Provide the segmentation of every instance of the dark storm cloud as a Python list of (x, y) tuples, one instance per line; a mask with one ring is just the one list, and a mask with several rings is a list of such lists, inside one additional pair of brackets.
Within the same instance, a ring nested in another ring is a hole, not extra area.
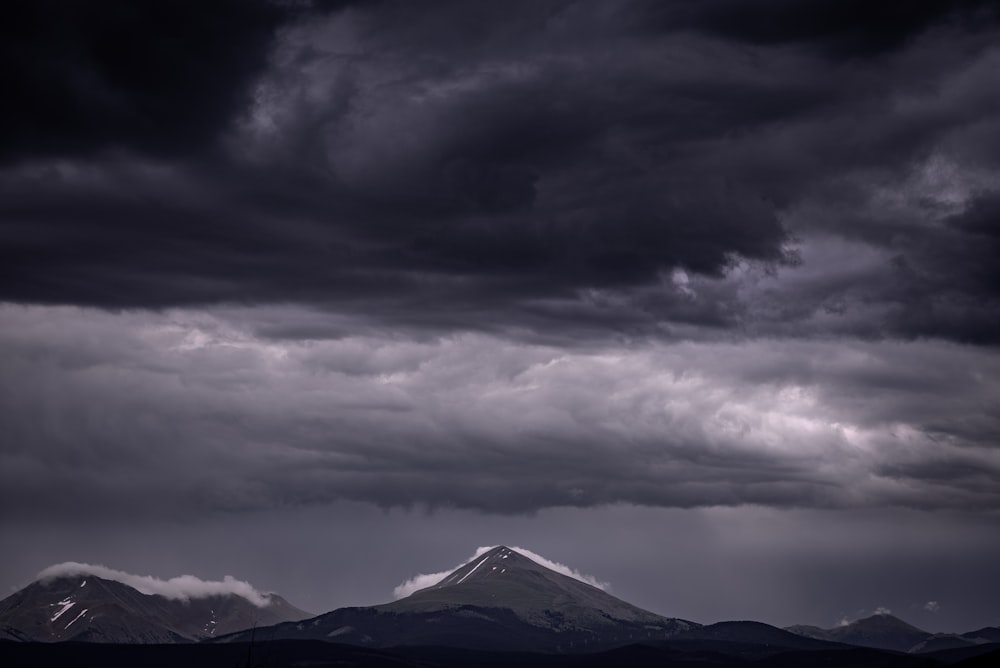
[(100, 0), (86, 3), (44, 0), (6, 5), (0, 23), (0, 82), (6, 99), (0, 129), (0, 159), (9, 162), (28, 157), (86, 155), (117, 148), (164, 154), (180, 154), (201, 150), (248, 101), (249, 82), (266, 62), (266, 51), (282, 12), (263, 1), (226, 0), (209, 3), (184, 0), (173, 2)]
[[(982, 244), (952, 219), (986, 193), (971, 193), (947, 210), (914, 208), (893, 225), (872, 195), (873, 184), (904, 181), (936, 155), (951, 162), (961, 174), (993, 169), (971, 135), (987, 133), (997, 105), (991, 15), (976, 4), (921, 5), (898, 23), (825, 5), (820, 23), (787, 2), (751, 3), (757, 22), (740, 20), (750, 3), (627, 3), (421, 4), (383, 2), (319, 4), (308, 11), (255, 3), (100, 5), (101, 10), (15, 9), (19, 38), (8, 45), (20, 104), (8, 109), (5, 169), (0, 176), (1, 297), (9, 301), (156, 308), (182, 304), (295, 302), (436, 329), (517, 328), (547, 335), (625, 331), (685, 336), (692, 328), (809, 332), (816, 310), (843, 315), (833, 329), (856, 335), (933, 336), (980, 342), (995, 341), (996, 288)], [(877, 290), (858, 285), (870, 277), (849, 275), (819, 292), (795, 282), (799, 245), (818, 229), (837, 238), (859, 239), (885, 256)], [(785, 303), (779, 314), (741, 288), (739, 266), (776, 271)], [(829, 45), (860, 45), (844, 54)], [(794, 215), (821, 210), (849, 215)]]
[[(34, 506), (38, 513), (95, 508), (145, 512), (185, 515), (203, 509), (259, 509), (349, 499), (388, 505), (426, 504), (509, 512), (621, 502), (665, 506), (741, 505), (841, 507), (884, 503), (925, 508), (995, 508), (996, 422), (984, 408), (998, 396), (990, 347), (1000, 331), (995, 263), (996, 157), (981, 144), (997, 133), (999, 51), (988, 43), (992, 24), (926, 16), (898, 36), (846, 56), (828, 48), (834, 33), (788, 32), (764, 41), (718, 29), (716, 16), (663, 35), (648, 4), (562, 3), (491, 7), (455, 2), (434, 10), (386, 1), (287, 13), (262, 5), (234, 23), (234, 53), (246, 46), (255, 57), (211, 64), (203, 79), (185, 77), (186, 59), (154, 89), (123, 78), (138, 107), (189, 86), (191, 111), (162, 123), (191, 140), (157, 145), (123, 119), (98, 132), (99, 108), (71, 114), (80, 125), (53, 125), (52, 146), (28, 144), (10, 154), (0, 176), (0, 295), (9, 301), (160, 310), (105, 314), (85, 309), (5, 306), (4, 408), (13, 438), (4, 451), (9, 501), (51, 488)], [(41, 40), (38, 52), (71, 53), (118, 12), (70, 23), (80, 40)], [(216, 43), (211, 29), (234, 5), (197, 19), (192, 55), (208, 58)], [(139, 65), (165, 67), (157, 43), (129, 39)], [(158, 11), (139, 6), (135, 34), (149, 30)], [(194, 90), (215, 78), (226, 79), (216, 98)], [(972, 351), (946, 340), (988, 345)]]
[(906, 2), (894, 0), (873, 5), (862, 0), (823, 0), (807, 3), (785, 0), (754, 3), (741, 0), (708, 0), (695, 3), (667, 3), (651, 1), (640, 4), (639, 22), (667, 31), (691, 29), (724, 38), (764, 45), (806, 45), (830, 52), (833, 57), (873, 57), (903, 46), (907, 40), (929, 29), (957, 24), (967, 29), (984, 20), (997, 20), (996, 9), (989, 0), (919, 0)]

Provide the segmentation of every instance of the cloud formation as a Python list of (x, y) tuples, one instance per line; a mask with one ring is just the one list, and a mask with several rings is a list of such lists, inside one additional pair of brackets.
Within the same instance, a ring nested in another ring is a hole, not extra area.
[[(398, 2), (321, 3), (295, 12), (276, 3), (111, 3), (82, 17), (38, 8), (19, 10), (11, 41), (23, 104), (4, 111), (3, 128), (17, 137), (0, 169), (0, 299), (22, 303), (75, 304), (120, 308), (279, 303), (359, 315), (394, 326), (442, 331), (470, 328), (571, 338), (617, 335), (690, 336), (710, 332), (946, 339), (981, 344), (996, 343), (1000, 323), (993, 210), (1000, 166), (983, 148), (996, 138), (997, 12), (984, 2), (926, 3), (887, 11), (891, 22), (826, 1), (814, 16), (784, 1), (687, 3), (517, 2), (486, 8), (445, 1), (429, 11)], [(172, 39), (183, 28), (197, 38)]]
[(38, 574), (38, 579), (43, 581), (70, 576), (90, 575), (123, 583), (145, 594), (162, 596), (169, 599), (186, 601), (192, 598), (203, 598), (215, 596), (235, 595), (243, 598), (258, 607), (264, 607), (270, 604), (270, 598), (265, 594), (258, 591), (247, 582), (226, 575), (222, 581), (206, 581), (192, 575), (183, 575), (165, 580), (151, 576), (141, 576), (99, 565), (74, 562), (65, 562), (47, 567)]
[[(452, 572), (496, 547), (492, 546), (479, 547), (469, 559), (449, 570), (430, 574), (419, 574), (407, 580), (394, 588), (393, 595), (396, 599), (405, 597), (419, 590), (436, 584)], [(592, 576), (583, 574), (563, 564), (549, 560), (536, 553), (521, 547), (509, 547), (513, 550), (543, 566), (557, 572), (603, 590), (609, 590), (609, 583), (599, 581)]]
[[(829, 508), (899, 506), (929, 509), (984, 510), (996, 507), (1000, 425), (981, 398), (998, 396), (999, 361), (989, 351), (940, 342), (828, 344), (822, 341), (690, 342), (568, 348), (474, 334), (407, 340), (375, 331), (330, 340), (277, 340), (255, 334), (283, 312), (233, 311), (228, 318), (196, 312), (108, 314), (90, 310), (6, 307), (3, 312), (2, 416), (11, 437), (3, 445), (2, 506), (23, 513), (135, 513), (187, 517), (218, 510), (248, 511), (345, 499), (394, 506), (460, 507), (512, 514), (565, 505), (586, 507), (618, 502), (670, 507), (754, 504)], [(16, 502), (30, 493), (33, 504)]]

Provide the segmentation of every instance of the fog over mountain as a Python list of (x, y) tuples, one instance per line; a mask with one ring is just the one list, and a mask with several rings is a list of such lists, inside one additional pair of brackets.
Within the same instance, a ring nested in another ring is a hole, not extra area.
[(754, 0), (275, 1), (41, 0), (0, 9), (0, 80), (8, 103), (0, 111), (0, 426), (0, 590), (7, 594), (29, 583), (46, 563), (113, 564), (127, 573), (191, 573), (224, 587), (230, 572), (312, 610), (385, 602), (393, 587), (463, 560), (479, 545), (522, 545), (610, 585), (609, 592), (653, 612), (703, 623), (740, 618), (828, 629), (887, 609), (921, 628), (958, 632), (999, 625), (1000, 412), (1000, 10), (988, 0), (886, 2)]
[(192, 575), (182, 575), (165, 580), (151, 576), (139, 576), (103, 566), (73, 562), (67, 562), (46, 567), (38, 575), (38, 579), (44, 583), (60, 578), (91, 575), (125, 584), (146, 595), (158, 595), (173, 600), (187, 601), (193, 598), (203, 598), (211, 596), (230, 595), (240, 596), (257, 607), (266, 607), (269, 603), (267, 596), (254, 588), (248, 583), (226, 575), (222, 581), (206, 581)]

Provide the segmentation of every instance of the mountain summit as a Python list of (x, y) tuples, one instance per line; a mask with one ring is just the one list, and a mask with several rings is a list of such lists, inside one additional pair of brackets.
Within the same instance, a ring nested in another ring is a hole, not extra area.
[(268, 624), (303, 618), (309, 616), (275, 594), (266, 594), (267, 606), (259, 607), (237, 594), (220, 594), (185, 600), (171, 599), (155, 594), (145, 594), (126, 584), (92, 575), (72, 575), (39, 579), (0, 602), (0, 638), (42, 642), (75, 641), (114, 643), (161, 643), (188, 642), (233, 632), (263, 623)]
[(824, 629), (808, 626), (799, 626), (789, 627), (788, 630), (807, 637), (832, 641), (858, 646), (904, 652), (912, 650), (932, 638), (933, 634), (915, 627), (898, 618), (886, 613), (879, 613), (844, 625), (829, 629)]
[(501, 607), (512, 610), (524, 619), (539, 622), (543, 619), (557, 629), (607, 624), (610, 620), (659, 626), (665, 618), (627, 603), (593, 586), (555, 571), (506, 546), (498, 546), (457, 569), (437, 583), (418, 591), (403, 599), (380, 607), (397, 611), (433, 611), (455, 606)]
[[(663, 617), (625, 602), (593, 586), (557, 572), (506, 546), (497, 546), (455, 570), (436, 583), (395, 602), (364, 608), (342, 608), (299, 623), (282, 624), (257, 631), (261, 638), (308, 638), (379, 647), (406, 645), (436, 645), (482, 649), (546, 651), (589, 651), (633, 642), (661, 640), (698, 626), (691, 622)], [(247, 634), (238, 634), (227, 639), (244, 640)]]
[(452, 602), (459, 598), (465, 603), (489, 604), (496, 595), (513, 595), (517, 589), (522, 589), (521, 594), (529, 594), (528, 598), (543, 603), (547, 596), (570, 591), (602, 591), (597, 588), (554, 571), (518, 552), (505, 546), (497, 546), (480, 555), (452, 572), (435, 584), (419, 590), (407, 598), (413, 600)]

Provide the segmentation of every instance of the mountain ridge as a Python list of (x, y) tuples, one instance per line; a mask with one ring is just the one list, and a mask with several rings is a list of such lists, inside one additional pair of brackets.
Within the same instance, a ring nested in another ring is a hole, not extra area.
[(161, 643), (190, 642), (247, 628), (261, 621), (268, 624), (307, 617), (309, 613), (298, 609), (276, 594), (267, 595), (268, 605), (260, 608), (238, 594), (217, 594), (184, 600), (172, 599), (159, 594), (146, 594), (124, 583), (92, 575), (50, 576), (36, 581), (0, 602), (0, 630), (21, 641), (52, 642), (72, 641), (114, 643)]
[[(397, 601), (368, 607), (341, 608), (302, 622), (281, 624), (257, 631), (263, 637), (279, 639), (321, 639), (378, 647), (405, 645), (442, 645), (481, 649), (558, 652), (588, 651), (634, 642), (660, 640), (701, 625), (684, 620), (661, 616), (632, 605), (586, 583), (553, 570), (501, 544), (456, 569), (437, 582)], [(225, 639), (233, 642), (247, 639), (245, 631)]]
[[(532, 554), (501, 545), (487, 550), (423, 588), (397, 600), (373, 606), (340, 608), (313, 617), (274, 594), (261, 594), (246, 583), (236, 592), (191, 595), (183, 601), (176, 592), (205, 591), (206, 582), (186, 575), (200, 587), (175, 582), (170, 596), (144, 593), (123, 582), (89, 574), (62, 574), (43, 577), (0, 602), (0, 642), (80, 642), (114, 644), (217, 642), (321, 641), (371, 649), (430, 647), (488, 651), (570, 654), (591, 654), (635, 644), (688, 654), (706, 652), (752, 660), (785, 652), (831, 652), (855, 647), (932, 656), (947, 652), (968, 657), (986, 650), (1000, 638), (1000, 628), (987, 627), (961, 634), (932, 634), (889, 614), (878, 614), (830, 629), (801, 625), (782, 629), (754, 621), (726, 621), (706, 625), (656, 614), (617, 598), (598, 587), (566, 574), (567, 570)], [(259, 608), (252, 602), (264, 599), (269, 603)]]
[(1000, 641), (1000, 629), (989, 627), (961, 634), (928, 632), (888, 613), (877, 613), (868, 617), (856, 620), (850, 623), (828, 629), (807, 625), (788, 626), (784, 630), (804, 637), (862, 647), (912, 653), (924, 653), (969, 647)]

